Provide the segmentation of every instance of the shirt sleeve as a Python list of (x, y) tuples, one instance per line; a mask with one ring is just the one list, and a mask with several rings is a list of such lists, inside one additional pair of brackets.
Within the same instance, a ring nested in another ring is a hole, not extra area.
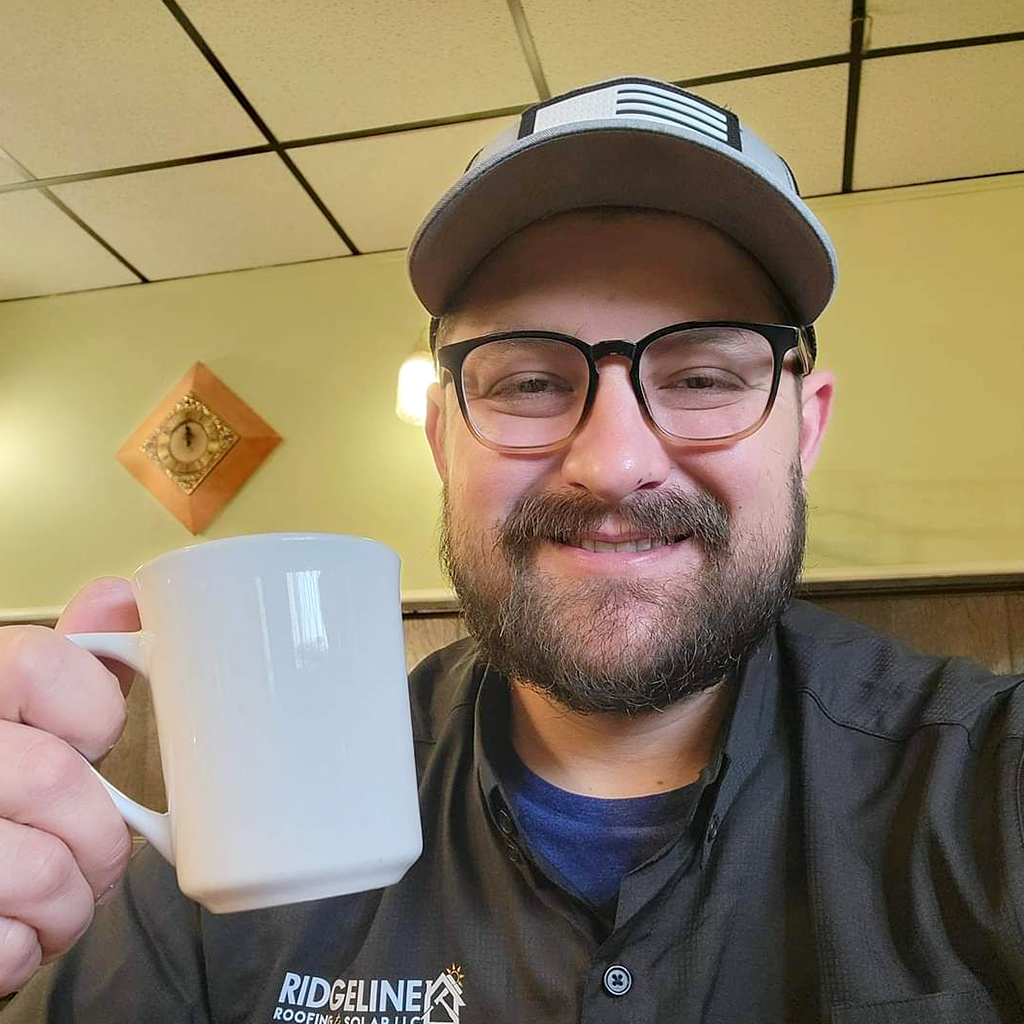
[(198, 906), (181, 894), (172, 868), (148, 844), (133, 857), (112, 901), (97, 907), (94, 921), (83, 937), (60, 959), (41, 968), (0, 1013), (1, 1024), (39, 1024), (108, 1024), (112, 1021), (144, 1021), (151, 1024), (209, 1024)]

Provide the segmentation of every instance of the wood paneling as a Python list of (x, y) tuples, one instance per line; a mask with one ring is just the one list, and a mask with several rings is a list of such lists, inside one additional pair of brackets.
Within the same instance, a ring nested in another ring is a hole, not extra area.
[(925, 594), (818, 598), (816, 603), (903, 639), (921, 650), (942, 655), (969, 658), (1001, 674), (1023, 671), (1024, 661), (1024, 594), (998, 593)]
[(420, 614), (406, 616), (404, 620), (407, 666), (410, 670), (421, 660), (434, 651), (458, 639), (467, 635), (463, 619), (458, 613), (446, 613), (442, 614)]
[(1008, 630), (1012, 662), (1012, 673), (1024, 673), (1024, 593), (1006, 593)]

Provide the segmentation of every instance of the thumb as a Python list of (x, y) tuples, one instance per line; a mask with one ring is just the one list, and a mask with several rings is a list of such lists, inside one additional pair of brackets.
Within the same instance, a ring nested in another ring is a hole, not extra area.
[[(89, 632), (133, 632), (140, 629), (140, 621), (130, 582), (118, 577), (104, 577), (90, 582), (80, 589), (67, 604), (55, 627), (58, 634)], [(134, 669), (108, 658), (100, 658), (101, 662), (116, 676), (121, 686), (122, 692), (126, 697), (134, 677)]]

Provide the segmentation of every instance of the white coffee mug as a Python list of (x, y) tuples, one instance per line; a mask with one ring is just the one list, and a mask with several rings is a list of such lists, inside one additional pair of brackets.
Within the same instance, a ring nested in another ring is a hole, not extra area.
[(162, 555), (137, 569), (132, 582), (143, 628), (137, 633), (99, 633), (68, 636), (92, 653), (121, 661), (148, 679), (152, 693), (168, 807), (166, 815), (146, 809), (103, 780), (121, 815), (175, 867), (181, 891), (214, 912), (240, 911), (379, 888), (398, 881), (421, 853), (422, 844), (401, 616), (398, 555), (377, 541), (339, 535), (281, 533), (218, 539)]

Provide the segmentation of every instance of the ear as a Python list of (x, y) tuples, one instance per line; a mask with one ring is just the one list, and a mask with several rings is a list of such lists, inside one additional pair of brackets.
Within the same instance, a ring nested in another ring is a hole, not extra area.
[(827, 424), (830, 417), (835, 381), (834, 375), (828, 370), (818, 370), (802, 378), (802, 417), (800, 426), (799, 449), (804, 478), (808, 476), (816, 461)]
[(446, 415), (444, 386), (438, 383), (433, 383), (428, 386), (425, 426), (426, 437), (430, 446), (437, 471), (443, 482), (447, 477), (447, 463), (445, 447), (445, 425)]

